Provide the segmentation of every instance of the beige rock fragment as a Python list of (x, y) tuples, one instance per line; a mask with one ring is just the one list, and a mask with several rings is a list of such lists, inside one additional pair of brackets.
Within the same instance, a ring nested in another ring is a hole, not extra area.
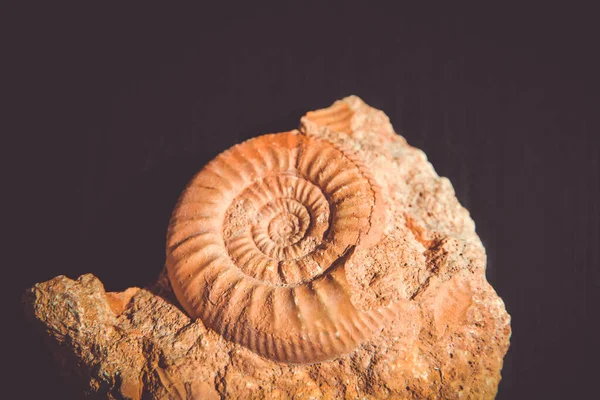
[(494, 398), (510, 336), (510, 320), (503, 303), (485, 279), (485, 253), (468, 212), (458, 203), (449, 180), (438, 177), (424, 155), (395, 133), (386, 115), (352, 96), (302, 117), (299, 130), (257, 137), (224, 152), (200, 171), (185, 189), (175, 209), (168, 231), (166, 270), (152, 288), (131, 288), (121, 293), (106, 293), (99, 279), (87, 274), (74, 281), (63, 276), (35, 285), (25, 296), (26, 310), (43, 333), (62, 367), (84, 386), (85, 393), (112, 398), (292, 398), (297, 399), (326, 398)]

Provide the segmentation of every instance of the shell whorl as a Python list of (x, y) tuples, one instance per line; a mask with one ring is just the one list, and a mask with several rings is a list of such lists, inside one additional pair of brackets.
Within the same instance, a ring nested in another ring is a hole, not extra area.
[(191, 317), (197, 318), (227, 339), (242, 345), (269, 359), (291, 363), (310, 363), (331, 359), (351, 351), (361, 342), (383, 327), (384, 322), (395, 313), (389, 308), (367, 311), (357, 310), (352, 304), (344, 270), (346, 260), (356, 246), (369, 246), (378, 241), (382, 233), (385, 211), (379, 187), (357, 156), (326, 141), (292, 132), (255, 137), (222, 153), (208, 164), (191, 180), (177, 204), (170, 223), (167, 242), (167, 271), (177, 298)]

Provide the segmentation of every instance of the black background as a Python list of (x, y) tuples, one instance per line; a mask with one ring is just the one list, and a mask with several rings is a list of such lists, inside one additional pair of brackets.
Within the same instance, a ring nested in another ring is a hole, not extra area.
[(178, 10), (147, 6), (114, 8), (15, 6), (3, 11), (2, 49), (5, 139), (4, 197), (8, 236), (3, 278), (11, 309), (4, 329), (14, 336), (5, 346), (15, 361), (5, 362), (14, 374), (6, 384), (22, 398), (65, 398), (73, 395), (71, 387), (62, 383), (37, 334), (25, 323), (19, 298), (27, 287), (62, 273), (73, 278), (90, 271), (101, 278), (108, 290), (120, 290), (132, 285), (142, 286), (152, 281), (162, 268), (166, 225), (175, 200), (191, 175), (216, 154), (247, 137), (294, 128), (305, 111), (326, 106), (345, 95), (356, 94), (373, 106), (384, 110), (409, 143), (424, 150), (439, 174), (451, 179), (460, 202), (469, 209), (488, 252), (487, 277), (504, 301), (512, 319), (513, 337), (505, 361), (498, 399), (581, 398), (598, 385), (597, 334), (593, 326), (600, 304), (599, 234), (600, 156), (596, 110), (600, 103), (596, 84), (598, 37), (592, 10), (552, 8), (486, 8), (462, 10), (434, 5), (404, 10), (383, 4), (307, 3), (261, 5), (253, 2)]

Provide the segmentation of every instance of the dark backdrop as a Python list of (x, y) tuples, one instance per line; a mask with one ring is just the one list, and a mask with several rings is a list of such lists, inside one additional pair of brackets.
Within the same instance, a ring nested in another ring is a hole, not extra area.
[(487, 276), (511, 313), (513, 332), (498, 399), (582, 398), (598, 384), (597, 333), (593, 328), (599, 305), (599, 143), (595, 112), (600, 103), (596, 84), (598, 39), (591, 10), (540, 8), (458, 10), (451, 8), (396, 9), (382, 5), (299, 3), (291, 10), (285, 4), (253, 5), (228, 4), (192, 10), (176, 10), (144, 6), (108, 9), (19, 6), (3, 11), (4, 120), (11, 124), (2, 132), (8, 159), (3, 195), (9, 223), (4, 278), (11, 310), (4, 329), (14, 337), (6, 346), (14, 361), (5, 362), (15, 375), (6, 384), (22, 398), (58, 398), (73, 395), (62, 382), (38, 337), (23, 320), (20, 297), (26, 287), (61, 274), (74, 278), (89, 271), (100, 277), (109, 291), (144, 285), (155, 279), (164, 261), (164, 236), (171, 209), (184, 184), (205, 162), (233, 144), (256, 135), (295, 128), (304, 111), (326, 106), (343, 95), (356, 94), (373, 106), (384, 110), (409, 143), (424, 150), (439, 174), (450, 178), (461, 203), (469, 209), (488, 252)]

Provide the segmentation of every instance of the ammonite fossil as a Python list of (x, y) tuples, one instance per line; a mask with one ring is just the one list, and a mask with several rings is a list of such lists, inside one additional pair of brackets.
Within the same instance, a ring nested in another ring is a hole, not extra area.
[(386, 307), (362, 312), (352, 304), (344, 270), (347, 259), (357, 246), (371, 246), (381, 238), (385, 217), (385, 209), (378, 186), (365, 166), (355, 154), (327, 141), (292, 131), (253, 138), (222, 153), (209, 163), (192, 179), (179, 200), (170, 223), (167, 247), (167, 271), (176, 296), (188, 314), (231, 341), (238, 343), (269, 359), (291, 363), (310, 363), (328, 360), (349, 352), (384, 326), (385, 322), (394, 316), (394, 307)]

